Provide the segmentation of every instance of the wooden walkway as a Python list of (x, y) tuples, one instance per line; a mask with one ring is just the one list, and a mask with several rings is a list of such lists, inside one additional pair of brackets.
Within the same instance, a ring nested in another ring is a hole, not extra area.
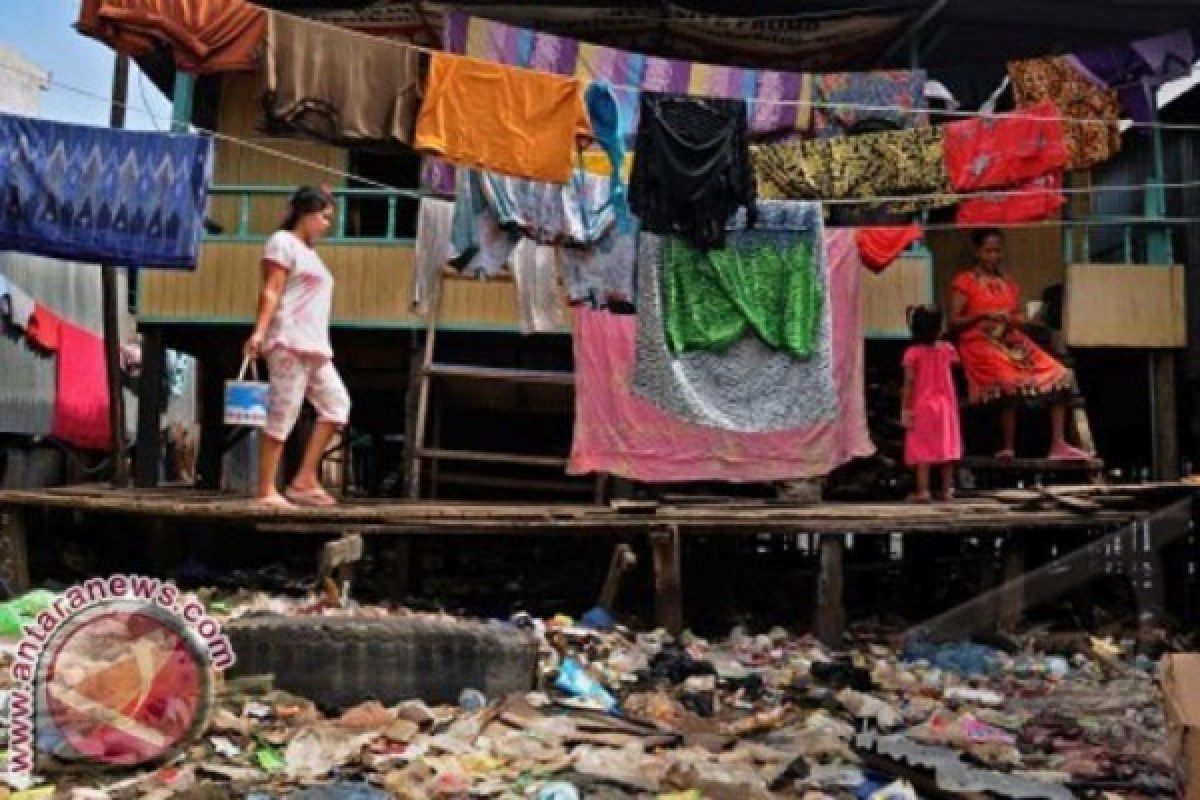
[[(833, 504), (799, 505), (767, 501), (708, 498), (667, 502), (617, 502), (609, 506), (574, 504), (516, 504), (357, 500), (331, 508), (282, 510), (262, 507), (250, 500), (219, 493), (187, 489), (116, 490), (95, 485), (33, 491), (0, 491), (0, 575), (17, 589), (30, 586), (26, 539), (47, 509), (68, 510), (77, 515), (127, 518), (131, 523), (173, 520), (212, 524), (217, 528), (331, 537), (350, 534), (416, 536), (457, 534), (499, 536), (560, 536), (603, 535), (619, 539), (647, 537), (652, 546), (657, 617), (665, 627), (682, 629), (682, 540), (694, 535), (820, 534), (817, 629), (825, 637), (836, 636), (844, 617), (841, 609), (844, 534), (869, 535), (913, 533), (959, 535), (992, 533), (1012, 541), (1014, 549), (1027, 535), (1068, 529), (1115, 529), (1191, 496), (1194, 488), (1173, 484), (1128, 486), (1085, 486), (981, 493), (949, 504)], [(1019, 552), (1008, 560), (1019, 565)]]

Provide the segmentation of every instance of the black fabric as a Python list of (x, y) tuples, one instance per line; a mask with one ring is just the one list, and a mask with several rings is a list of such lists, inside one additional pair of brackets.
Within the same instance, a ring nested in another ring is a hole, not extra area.
[(755, 184), (749, 155), (746, 105), (742, 100), (703, 98), (642, 92), (640, 102), (640, 118), (629, 192), (630, 207), (641, 219), (641, 231), (683, 237), (700, 250), (724, 247), (726, 221), (743, 205), (748, 211), (748, 227), (753, 227)]

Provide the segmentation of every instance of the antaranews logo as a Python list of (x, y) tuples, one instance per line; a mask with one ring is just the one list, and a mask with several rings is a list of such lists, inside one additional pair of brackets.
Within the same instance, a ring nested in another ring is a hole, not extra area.
[(235, 658), (230, 642), (199, 601), (181, 592), (174, 584), (154, 578), (116, 575), (89, 580), (64, 591), (24, 629), (10, 671), (14, 684), (9, 694), (7, 783), (20, 789), (32, 785), (38, 749), (61, 760), (132, 766), (168, 759), (204, 730), (213, 699), (214, 674), (233, 665)]

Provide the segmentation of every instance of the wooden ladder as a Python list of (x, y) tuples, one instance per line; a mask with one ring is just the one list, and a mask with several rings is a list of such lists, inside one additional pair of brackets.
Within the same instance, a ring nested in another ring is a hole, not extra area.
[[(414, 421), (409, 429), (410, 437), (407, 447), (406, 497), (418, 500), (421, 496), (423, 462), (432, 462), (431, 478), (437, 483), (437, 463), (442, 460), (535, 467), (565, 470), (568, 460), (564, 457), (448, 449), (426, 443), (430, 412), (429, 406), (431, 386), (434, 380), (448, 378), (536, 385), (575, 387), (574, 372), (495, 367), (470, 364), (455, 364), (438, 362), (435, 357), (438, 324), (444, 295), (443, 284), (447, 276), (439, 272), (431, 310), (427, 316), (422, 354), (416, 377), (417, 382), (415, 410), (410, 408)], [(559, 481), (493, 477), (479, 479), (476, 483), (494, 488), (523, 488), (553, 490), (579, 489), (579, 485), (563, 480)], [(597, 477), (595, 492), (600, 497), (604, 481)]]

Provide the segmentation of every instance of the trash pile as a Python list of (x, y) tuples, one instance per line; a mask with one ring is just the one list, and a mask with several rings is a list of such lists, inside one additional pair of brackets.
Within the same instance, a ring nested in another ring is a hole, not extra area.
[[(1009, 652), (980, 644), (908, 642), (861, 628), (842, 652), (778, 629), (758, 636), (737, 630), (721, 642), (620, 629), (598, 609), (577, 622), (564, 617), (541, 621), (519, 613), (509, 624), (536, 632), (542, 651), (540, 689), (524, 694), (490, 699), (467, 687), (455, 706), (429, 706), (417, 698), (389, 707), (371, 701), (346, 710), (318, 709), (312, 702), (275, 688), (269, 675), (224, 680), (204, 736), (164, 767), (131, 775), (79, 768), (44, 772), (59, 797), (87, 800), (102, 798), (295, 798), (299, 800), (433, 800), (437, 798), (735, 800), (774, 798), (893, 800), (966, 795), (1063, 800), (1074, 797), (1130, 798), (1174, 795), (1175, 786), (1164, 748), (1164, 710), (1153, 661), (1129, 655), (1128, 644), (1080, 636), (1067, 656), (1048, 652), (1030, 635)], [(210, 607), (231, 616), (259, 612), (336, 613), (316, 600), (219, 599), (209, 595)]]

